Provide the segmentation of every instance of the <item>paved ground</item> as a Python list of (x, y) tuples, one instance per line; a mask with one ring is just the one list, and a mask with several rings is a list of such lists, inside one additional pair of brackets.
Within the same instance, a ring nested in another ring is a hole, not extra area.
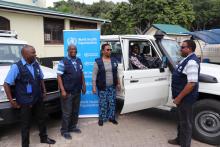
[[(50, 119), (48, 122), (48, 133), (50, 137), (54, 138), (58, 142), (54, 145), (51, 145), (51, 147), (176, 147), (167, 144), (167, 140), (175, 137), (176, 133), (176, 125), (173, 113), (155, 109), (150, 109), (124, 115), (120, 115), (118, 119), (119, 123), (118, 125), (114, 125), (108, 122), (102, 127), (97, 126), (97, 118), (84, 118), (79, 120), (79, 124), (82, 131), (82, 134), (72, 134), (73, 140), (66, 140), (62, 138), (59, 132), (60, 124), (60, 119)], [(0, 147), (20, 147), (20, 138), (19, 125), (11, 125), (0, 129)], [(30, 147), (48, 147), (49, 145), (39, 143), (38, 131), (36, 125), (33, 125), (31, 131)], [(192, 143), (192, 147), (210, 147), (212, 146), (193, 140)]]

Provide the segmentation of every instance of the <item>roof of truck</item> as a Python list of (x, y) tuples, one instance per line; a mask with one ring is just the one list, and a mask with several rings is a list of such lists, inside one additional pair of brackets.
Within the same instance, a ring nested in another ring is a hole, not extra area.
[(27, 42), (25, 41), (20, 40), (12, 37), (0, 37), (0, 44), (27, 44)]
[(115, 40), (119, 40), (120, 37), (126, 38), (130, 38), (145, 39), (155, 39), (154, 36), (150, 35), (102, 35), (101, 38), (101, 40), (109, 40), (107, 39)]
[[(155, 37), (152, 35), (102, 35), (100, 39), (103, 40), (119, 40), (120, 37), (126, 38), (141, 39), (148, 39), (155, 40)], [(173, 39), (167, 36), (164, 36), (164, 39), (169, 39), (173, 40)]]

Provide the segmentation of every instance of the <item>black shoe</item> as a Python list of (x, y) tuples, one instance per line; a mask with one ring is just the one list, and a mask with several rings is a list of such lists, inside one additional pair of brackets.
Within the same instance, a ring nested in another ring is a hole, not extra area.
[(46, 138), (44, 138), (39, 141), (42, 143), (51, 144), (55, 144), (57, 142), (55, 140), (51, 139), (48, 137)]
[(72, 136), (68, 133), (62, 133), (64, 134), (60, 134), (66, 139), (71, 140), (72, 138)]
[(119, 123), (114, 119), (115, 120), (113, 120), (110, 119), (109, 121), (116, 125)]
[(77, 133), (81, 133), (81, 130), (78, 128), (73, 128), (68, 131), (70, 132)]
[(99, 120), (98, 123), (99, 126), (103, 126), (103, 121), (101, 120)]
[(168, 143), (174, 145), (180, 145), (180, 143), (178, 139), (176, 138), (177, 139), (169, 140), (168, 139)]

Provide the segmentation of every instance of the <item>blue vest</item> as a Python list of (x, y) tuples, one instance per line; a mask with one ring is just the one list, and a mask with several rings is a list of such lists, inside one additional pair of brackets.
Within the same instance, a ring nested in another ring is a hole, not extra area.
[[(199, 70), (198, 75), (200, 72), (200, 62), (196, 55), (194, 54), (193, 54), (188, 57), (180, 64), (177, 67), (173, 72), (172, 77), (172, 94), (173, 98), (177, 97), (179, 94), (184, 88), (187, 83), (187, 76), (184, 74), (182, 72), (189, 60), (193, 60), (196, 61), (199, 66)], [(182, 100), (182, 102), (185, 102), (191, 104), (195, 103), (198, 97), (198, 90), (199, 86), (198, 82), (197, 82), (192, 91), (192, 92), (185, 96)]]
[(75, 68), (71, 60), (66, 57), (63, 58), (64, 68), (64, 72), (62, 76), (61, 75), (63, 82), (64, 88), (67, 93), (72, 93), (72, 94), (80, 92), (82, 88), (82, 63), (80, 59), (76, 57), (75, 62), (76, 62), (76, 66)]
[[(35, 78), (34, 79), (31, 73), (25, 65), (23, 65), (21, 60), (16, 63), (19, 71), (19, 73), (15, 80), (15, 97), (18, 104), (27, 105), (31, 105), (35, 103), (39, 100), (42, 99), (41, 83), (40, 70), (39, 64), (36, 61), (33, 65)], [(27, 85), (30, 84), (32, 88), (32, 93), (27, 93)]]
[[(99, 58), (95, 59), (95, 60), (98, 66), (98, 70), (96, 82), (96, 87), (97, 85), (98, 90), (105, 90), (106, 88), (106, 73), (104, 65), (102, 58)], [(117, 60), (113, 58), (111, 58), (112, 71), (113, 75), (113, 86), (116, 87), (117, 83), (117, 66), (118, 68)]]

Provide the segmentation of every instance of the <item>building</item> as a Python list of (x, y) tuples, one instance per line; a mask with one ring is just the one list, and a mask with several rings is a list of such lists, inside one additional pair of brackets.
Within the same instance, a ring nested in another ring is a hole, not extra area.
[[(108, 20), (90, 17), (82, 16), (71, 14), (64, 13), (47, 9), (48, 8), (43, 8), (45, 5), (45, 0), (16, 0), (16, 3), (11, 2), (11, 0), (4, 1), (0, 0), (0, 30), (15, 30), (18, 35), (18, 39), (24, 40), (28, 42), (28, 44), (32, 45), (36, 48), (37, 54), (43, 64), (52, 67), (52, 61), (56, 61), (60, 59), (60, 58), (64, 56), (63, 41), (63, 30), (76, 29), (101, 29), (101, 25), (104, 23), (109, 23), (110, 21)], [(24, 2), (26, 4), (20, 4)]]
[[(191, 39), (190, 31), (184, 28), (179, 25), (165, 24), (153, 24), (146, 32), (145, 34), (154, 35), (158, 29), (159, 30), (162, 31), (165, 35), (176, 40), (179, 44), (183, 41), (189, 39)], [(194, 42), (197, 44), (197, 48), (196, 48), (195, 52), (198, 57), (201, 57), (202, 56), (202, 52), (200, 46), (202, 44), (197, 41)]]
[(185, 33), (191, 32), (190, 31), (184, 28), (179, 25), (165, 24), (153, 24), (146, 32), (145, 34), (152, 35), (154, 35), (158, 29), (159, 30), (161, 31), (171, 38), (175, 39), (179, 43), (183, 41), (183, 40), (190, 39), (191, 35)]

